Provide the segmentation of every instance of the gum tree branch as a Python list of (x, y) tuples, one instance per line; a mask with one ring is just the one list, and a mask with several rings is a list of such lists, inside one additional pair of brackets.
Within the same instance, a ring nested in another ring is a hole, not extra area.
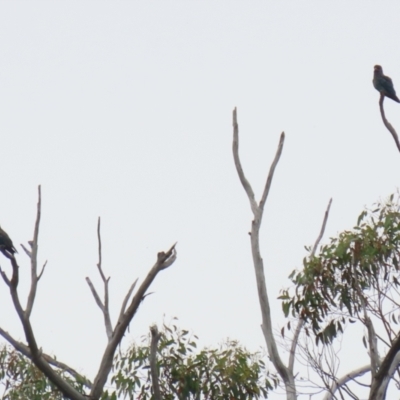
[(100, 275), (103, 281), (104, 285), (104, 303), (102, 302), (91, 281), (89, 277), (86, 277), (86, 280), (89, 286), (97, 304), (103, 313), (106, 332), (109, 342), (111, 339), (113, 331), (112, 326), (109, 310), (109, 292), (108, 285), (110, 278), (106, 278), (103, 272), (102, 267), (102, 248), (100, 226), (101, 228), (101, 221), (99, 216), (98, 221), (97, 231), (98, 241), (98, 252), (99, 260), (97, 266)]
[[(86, 378), (70, 367), (66, 364), (61, 362), (55, 359), (49, 355), (42, 353), (43, 358), (51, 365), (61, 370), (66, 372), (71, 375), (74, 379), (79, 381), (83, 383), (86, 387), (90, 389), (92, 387), (92, 383)], [(32, 361), (32, 355), (29, 347), (13, 338), (8, 332), (0, 328), (0, 335), (5, 339), (19, 352)]]
[(31, 355), (30, 359), (43, 374), (68, 398), (75, 400), (87, 400), (87, 397), (81, 394), (59, 375), (50, 365), (43, 355), (37, 344), (36, 340), (30, 320), (30, 316), (35, 298), (37, 286), (37, 247), (40, 218), (41, 196), (40, 186), (39, 185), (38, 196), (38, 200), (37, 215), (34, 233), (34, 240), (30, 244), (32, 249), (31, 260), (31, 278), (32, 278), (30, 291), (28, 297), (26, 309), (22, 308), (18, 293), (19, 273), (19, 267), (13, 254), (3, 251), (3, 255), (9, 259), (12, 267), (12, 277), (9, 281), (9, 287), (12, 300), (22, 325)]
[(381, 94), (379, 102), (381, 116), (384, 124), (391, 134), (394, 140), (399, 151), (400, 151), (400, 142), (397, 134), (395, 130), (386, 118), (383, 105), (384, 99), (385, 96)]
[(159, 383), (159, 377), (157, 365), (157, 349), (158, 343), (161, 337), (161, 332), (160, 334), (156, 325), (150, 327), (151, 336), (150, 357), (149, 356), (150, 361), (151, 375), (152, 379), (152, 383), (154, 394), (154, 400), (162, 400)]
[(129, 324), (133, 318), (148, 289), (158, 273), (172, 265), (176, 259), (176, 251), (175, 249), (176, 243), (166, 252), (162, 252), (158, 253), (156, 262), (134, 295), (128, 308), (124, 313), (122, 318), (117, 323), (114, 329), (111, 340), (108, 343), (104, 353), (102, 359), (99, 369), (94, 381), (92, 390), (90, 394), (91, 398), (98, 399), (101, 394), (112, 366), (113, 358), (118, 345), (121, 341)]
[(387, 354), (383, 359), (377, 372), (372, 380), (371, 389), (369, 396), (369, 400), (384, 400), (386, 396), (387, 385), (389, 381), (388, 377), (394, 374), (390, 372), (393, 367), (393, 362), (397, 366), (399, 362), (396, 363), (396, 359), (398, 360), (400, 348), (400, 333), (392, 344)]
[[(296, 352), (296, 348), (298, 343), (299, 336), (304, 325), (304, 320), (300, 319), (298, 322), (295, 333), (293, 338), (291, 347), (290, 352), (288, 368), (292, 371), (294, 370), (294, 364)], [(310, 254), (310, 258), (314, 257), (315, 253), (324, 234), (327, 222), (329, 215), (330, 208), (332, 203), (332, 197), (329, 201), (324, 217), (320, 232), (318, 236)]]
[(121, 321), (124, 316), (125, 310), (126, 312), (126, 307), (129, 299), (138, 281), (138, 279), (136, 279), (131, 286), (126, 295), (121, 306), (120, 314), (118, 319), (118, 323)]
[[(127, 308), (128, 301), (137, 283), (132, 284), (123, 302), (119, 319), (114, 329), (112, 328), (108, 310), (108, 278), (106, 279), (102, 270), (101, 259), (100, 218), (98, 222), (99, 256), (99, 262), (97, 266), (105, 286), (105, 300), (103, 305), (92, 284), (88, 282), (97, 303), (104, 312), (109, 338), (97, 375), (93, 384), (74, 370), (66, 365), (43, 353), (36, 341), (30, 319), (37, 288), (37, 283), (43, 273), (46, 263), (43, 266), (38, 277), (37, 268), (38, 240), (41, 210), (41, 193), (39, 185), (39, 196), (33, 241), (28, 242), (32, 250), (29, 250), (23, 246), (25, 252), (31, 260), (31, 274), (32, 280), (27, 302), (26, 310), (22, 306), (18, 295), (19, 267), (14, 255), (8, 251), (0, 249), (4, 256), (9, 259), (12, 267), (12, 274), (10, 279), (0, 268), (0, 274), (9, 288), (13, 303), (22, 325), (28, 346), (18, 341), (0, 327), (0, 334), (13, 345), (16, 350), (27, 356), (43, 374), (58, 388), (65, 398), (73, 400), (99, 400), (111, 369), (115, 352), (139, 306), (151, 284), (159, 272), (171, 266), (175, 261), (177, 256), (175, 244), (166, 252), (158, 253), (156, 262), (135, 294)], [(90, 389), (90, 395), (81, 394), (53, 369), (51, 365), (70, 374), (83, 383)]]
[(239, 156), (239, 129), (237, 119), (237, 112), (236, 107), (233, 112), (233, 153), (235, 165), (239, 178), (246, 193), (250, 202), (251, 209), (254, 215), (257, 215), (259, 211), (257, 203), (255, 199), (255, 196), (251, 186), (244, 174), (241, 164)]
[(269, 192), (275, 169), (279, 161), (282, 152), (285, 136), (282, 132), (276, 154), (271, 166), (259, 205), (255, 199), (254, 192), (244, 174), (239, 157), (239, 129), (237, 119), (237, 111), (235, 107), (233, 111), (233, 156), (237, 172), (240, 180), (249, 200), (254, 217), (250, 233), (252, 254), (256, 277), (259, 300), (262, 316), (262, 328), (267, 346), (269, 355), (274, 366), (285, 384), (286, 392), (288, 400), (296, 400), (296, 390), (293, 371), (286, 367), (282, 361), (279, 354), (273, 333), (270, 308), (265, 279), (263, 260), (260, 253), (259, 242), (259, 234), (264, 208)]
[(34, 231), (34, 235), (33, 240), (30, 244), (31, 244), (31, 253), (30, 257), (31, 263), (31, 286), (27, 301), (26, 312), (28, 318), (30, 317), (32, 310), (33, 304), (35, 299), (37, 288), (38, 279), (37, 272), (37, 263), (38, 245), (39, 229), (41, 214), (41, 187), (39, 184), (38, 189), (38, 193), (37, 214)]
[[(334, 400), (336, 391), (343, 387), (348, 383), (365, 374), (371, 371), (371, 364), (367, 364), (346, 374), (335, 382), (334, 382), (329, 390), (329, 392), (325, 394), (323, 400)], [(385, 381), (389, 381), (393, 375), (400, 363), (400, 353), (397, 353), (388, 371), (388, 374), (384, 378)], [(372, 397), (372, 390), (371, 391), (369, 399), (374, 399), (385, 398), (383, 397)], [(378, 389), (377, 396), (381, 395), (380, 394)]]
[(361, 303), (362, 308), (364, 317), (362, 321), (367, 329), (368, 335), (369, 351), (369, 355), (371, 362), (371, 370), (372, 380), (374, 380), (379, 364), (379, 355), (377, 343), (377, 339), (373, 323), (367, 312), (367, 300), (362, 291), (359, 282), (356, 268), (360, 258), (361, 244), (359, 241), (356, 241), (354, 245), (353, 256), (353, 278), (355, 282), (355, 288)]

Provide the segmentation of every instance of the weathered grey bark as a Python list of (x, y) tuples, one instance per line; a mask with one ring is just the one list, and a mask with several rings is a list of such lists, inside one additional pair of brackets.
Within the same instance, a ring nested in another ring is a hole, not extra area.
[(284, 141), (284, 133), (282, 133), (274, 160), (271, 166), (260, 202), (257, 203), (252, 187), (244, 175), (239, 156), (239, 130), (237, 120), (237, 113), (236, 108), (233, 111), (233, 153), (236, 169), (243, 187), (248, 197), (254, 218), (252, 222), (250, 236), (253, 261), (256, 276), (258, 293), (262, 317), (262, 327), (269, 355), (273, 364), (284, 383), (286, 391), (286, 399), (291, 400), (296, 400), (296, 390), (293, 371), (284, 365), (280, 357), (272, 329), (272, 325), (270, 308), (265, 279), (263, 260), (260, 253), (259, 242), (259, 233), (261, 225), (264, 208), (270, 189), (275, 169), (279, 161), (282, 152)]
[[(362, 376), (371, 371), (371, 364), (367, 364), (346, 374), (342, 377), (333, 383), (329, 390), (329, 392), (325, 394), (323, 400), (334, 400), (336, 391), (351, 381), (355, 380), (355, 378)], [(382, 381), (382, 385), (377, 389), (376, 396), (378, 397), (373, 397), (372, 398), (370, 394), (370, 399), (382, 399), (382, 393), (385, 397), (387, 386), (389, 382), (392, 378), (398, 367), (400, 363), (400, 353), (398, 352), (393, 360), (392, 364), (389, 369)], [(372, 395), (375, 396), (375, 393)]]
[(381, 116), (384, 124), (391, 134), (394, 140), (399, 151), (400, 151), (400, 144), (398, 136), (395, 130), (391, 124), (390, 124), (386, 118), (383, 105), (385, 95), (381, 94), (379, 103)]
[(109, 309), (109, 294), (108, 285), (110, 277), (106, 278), (103, 272), (102, 267), (102, 250), (101, 233), (100, 229), (101, 223), (100, 216), (98, 219), (97, 235), (98, 237), (98, 252), (99, 260), (97, 266), (104, 285), (104, 304), (101, 300), (96, 290), (89, 277), (86, 277), (86, 280), (91, 290), (97, 304), (103, 313), (106, 332), (109, 341), (111, 340), (113, 332), (110, 314)]
[(150, 327), (151, 337), (150, 356), (149, 358), (151, 371), (152, 383), (154, 395), (155, 400), (162, 400), (159, 383), (159, 377), (157, 365), (157, 355), (158, 343), (161, 336), (156, 325)]
[(117, 347), (121, 341), (129, 324), (136, 312), (148, 289), (158, 273), (172, 265), (176, 259), (176, 255), (175, 244), (166, 252), (162, 252), (158, 253), (157, 260), (145, 279), (133, 297), (128, 308), (120, 317), (113, 331), (111, 339), (108, 343), (103, 355), (99, 369), (94, 381), (90, 395), (92, 399), (96, 400), (100, 397), (112, 366), (113, 358)]
[[(9, 288), (13, 303), (22, 325), (30, 352), (30, 358), (39, 370), (43, 372), (54, 385), (68, 398), (75, 400), (87, 400), (87, 397), (80, 393), (66, 381), (51, 367), (49, 363), (43, 355), (42, 350), (38, 347), (30, 321), (30, 317), (35, 297), (39, 278), (37, 274), (37, 260), (38, 240), (40, 219), (41, 207), (41, 191), (39, 185), (38, 194), (37, 216), (36, 220), (33, 240), (30, 244), (31, 248), (30, 254), (31, 262), (31, 285), (26, 308), (23, 309), (18, 295), (19, 269), (15, 256), (5, 251), (3, 253), (5, 257), (9, 258), (12, 268), (12, 276), (10, 281), (3, 270), (1, 273), (3, 279)], [(12, 345), (13, 343), (9, 340)]]
[(337, 398), (335, 394), (340, 388), (345, 386), (345, 385), (351, 381), (352, 381), (358, 377), (363, 376), (365, 373), (370, 372), (371, 368), (370, 364), (364, 366), (354, 370), (346, 374), (342, 377), (333, 383), (331, 387), (329, 388), (329, 392), (326, 393), (323, 399), (324, 400), (333, 400)]
[(388, 352), (382, 361), (377, 372), (372, 380), (370, 395), (369, 396), (369, 400), (384, 400), (386, 396), (387, 387), (390, 380), (389, 378), (392, 374), (391, 370), (398, 365), (398, 361), (396, 362), (400, 349), (400, 333), (392, 344)]
[[(98, 269), (104, 283), (104, 304), (101, 300), (91, 282), (87, 279), (95, 299), (103, 313), (108, 341), (99, 369), (93, 384), (68, 366), (43, 353), (37, 344), (31, 324), (30, 318), (37, 290), (37, 286), (46, 264), (43, 266), (42, 270), (38, 275), (37, 268), (38, 241), (41, 210), (41, 191), (39, 185), (37, 215), (33, 240), (29, 242), (30, 249), (22, 246), (25, 252), (31, 260), (31, 285), (25, 310), (21, 304), (18, 293), (19, 273), (19, 267), (13, 254), (6, 251), (2, 252), (10, 261), (12, 268), (12, 275), (10, 280), (5, 272), (0, 269), (0, 273), (4, 281), (9, 288), (13, 303), (23, 327), (26, 339), (27, 345), (16, 340), (6, 331), (0, 327), (0, 334), (18, 351), (28, 357), (61, 392), (67, 398), (73, 400), (99, 400), (111, 369), (115, 352), (149, 287), (159, 272), (171, 266), (176, 259), (175, 244), (166, 252), (158, 253), (157, 260), (145, 279), (133, 297), (127, 309), (126, 308), (137, 281), (133, 283), (124, 299), (116, 326), (112, 329), (111, 320), (108, 307), (108, 284), (109, 278), (105, 278), (101, 263), (100, 218), (98, 224), (99, 256)], [(64, 370), (85, 384), (90, 391), (89, 395), (81, 394), (57, 373), (51, 366)]]
[[(72, 378), (81, 382), (90, 390), (93, 384), (86, 378), (80, 374), (75, 370), (66, 364), (48, 355), (49, 354), (42, 353), (43, 358), (51, 365), (64, 372), (66, 372), (71, 375)], [(32, 361), (32, 355), (31, 351), (29, 347), (23, 343), (16, 340), (6, 331), (0, 328), (0, 335), (4, 338), (19, 352)]]

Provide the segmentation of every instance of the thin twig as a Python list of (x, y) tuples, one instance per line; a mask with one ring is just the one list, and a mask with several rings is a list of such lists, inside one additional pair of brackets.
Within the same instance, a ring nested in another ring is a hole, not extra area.
[(104, 284), (104, 306), (102, 310), (103, 311), (105, 327), (108, 340), (112, 340), (111, 339), (113, 332), (110, 314), (109, 309), (109, 289), (108, 285), (110, 278), (106, 278), (103, 272), (102, 267), (102, 253), (101, 230), (100, 232), (101, 224), (101, 220), (99, 216), (98, 221), (97, 231), (98, 241), (98, 250), (99, 260), (97, 266), (102, 279)]
[(44, 272), (45, 268), (47, 264), (47, 259), (43, 265), (42, 269), (38, 276), (37, 280), (39, 281), (41, 278)]
[(10, 286), (10, 281), (7, 276), (5, 272), (5, 271), (2, 270), (0, 266), (0, 273), (4, 281), (7, 285), (8, 286)]
[(246, 178), (243, 171), (239, 156), (239, 131), (237, 119), (237, 111), (236, 106), (233, 111), (233, 152), (234, 160), (237, 172), (240, 180), (247, 194), (250, 204), (252, 211), (255, 216), (258, 212), (258, 206), (255, 197), (254, 193), (250, 184)]
[(357, 266), (359, 262), (361, 249), (361, 243), (358, 239), (354, 244), (353, 255), (353, 263), (352, 267), (353, 271), (353, 278), (355, 282), (355, 289), (360, 300), (363, 312), (364, 318), (363, 322), (366, 327), (368, 332), (369, 354), (371, 362), (371, 372), (372, 380), (374, 380), (379, 364), (379, 354), (377, 344), (377, 340), (374, 327), (372, 321), (367, 312), (367, 300), (364, 295), (360, 286), (358, 278), (357, 270)]
[[(296, 351), (297, 346), (300, 333), (304, 325), (304, 320), (300, 319), (297, 326), (292, 342), (290, 353), (288, 366), (289, 370), (293, 371)], [(320, 242), (324, 234), (332, 202), (332, 197), (328, 203), (327, 209), (326, 209), (323, 221), (320, 232), (312, 249), (310, 256), (311, 258), (314, 256)]]
[(24, 244), (20, 243), (22, 244), (20, 244), (23, 249), (30, 259), (32, 256), (32, 252), (27, 249)]
[(34, 235), (33, 240), (31, 256), (30, 255), (31, 263), (31, 286), (27, 301), (26, 312), (28, 319), (30, 316), (32, 311), (33, 305), (35, 299), (37, 288), (38, 279), (37, 274), (37, 263), (38, 245), (39, 229), (41, 214), (41, 187), (39, 184), (38, 189), (38, 193), (37, 214), (34, 231)]
[(104, 306), (94, 286), (89, 277), (86, 277), (86, 280), (88, 284), (95, 299), (97, 305), (98, 305), (104, 315)]
[(122, 319), (126, 310), (126, 306), (129, 299), (138, 281), (138, 279), (136, 279), (131, 286), (126, 295), (122, 303), (118, 320), (119, 323)]
[(98, 269), (103, 281), (107, 281), (106, 280), (105, 276), (102, 270), (102, 251), (101, 232), (100, 230), (101, 226), (101, 220), (99, 216), (98, 218), (97, 234), (98, 238), (98, 254), (99, 260), (97, 265)]
[[(282, 152), (285, 138), (285, 134), (286, 133), (282, 132), (280, 138), (277, 151), (276, 152), (275, 157), (272, 164), (271, 165), (270, 169), (261, 199), (259, 203), (259, 209), (261, 213), (262, 214), (270, 189), (274, 173), (277, 165), (280, 159)], [(261, 217), (260, 219), (260, 226), (261, 224)]]
[(99, 257), (97, 265), (98, 270), (104, 285), (104, 302), (102, 302), (94, 286), (89, 277), (86, 277), (86, 280), (97, 304), (101, 310), (103, 315), (107, 338), (110, 341), (113, 334), (111, 319), (109, 309), (109, 293), (108, 284), (110, 278), (106, 278), (103, 272), (102, 267), (102, 253), (101, 230), (101, 220), (99, 216), (98, 221), (97, 229), (98, 245), (98, 257)]
[(316, 242), (315, 242), (311, 252), (310, 257), (313, 257), (324, 234), (327, 222), (329, 215), (330, 209), (332, 202), (332, 197), (329, 201), (327, 208), (325, 212), (323, 223), (318, 237), (317, 236)]

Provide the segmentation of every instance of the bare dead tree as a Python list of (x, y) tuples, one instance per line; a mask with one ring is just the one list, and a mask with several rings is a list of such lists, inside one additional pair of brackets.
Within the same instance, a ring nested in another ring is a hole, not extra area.
[[(253, 190), (243, 171), (239, 155), (239, 129), (237, 119), (237, 111), (235, 107), (233, 111), (233, 155), (236, 169), (240, 180), (249, 200), (251, 209), (254, 217), (251, 228), (250, 236), (253, 261), (256, 277), (259, 300), (262, 316), (262, 329), (266, 342), (269, 355), (273, 364), (283, 381), (286, 392), (286, 396), (288, 400), (295, 400), (297, 397), (294, 373), (294, 364), (296, 352), (296, 348), (300, 333), (304, 325), (303, 321), (299, 319), (292, 341), (289, 353), (289, 361), (287, 367), (283, 362), (279, 354), (275, 338), (273, 333), (269, 301), (267, 291), (264, 269), (263, 260), (261, 256), (259, 242), (259, 236), (264, 208), (270, 189), (274, 173), (282, 152), (285, 136), (282, 132), (276, 153), (269, 172), (260, 201), (257, 203)], [(323, 236), (326, 226), (332, 201), (330, 198), (324, 217), (321, 229), (312, 250), (311, 257), (315, 254), (317, 248)]]
[(259, 300), (262, 316), (262, 329), (265, 339), (269, 355), (273, 364), (284, 383), (288, 400), (295, 400), (297, 396), (293, 371), (284, 364), (279, 354), (273, 333), (270, 308), (265, 279), (263, 260), (260, 253), (259, 242), (259, 233), (261, 225), (264, 207), (269, 193), (275, 169), (279, 161), (283, 147), (285, 135), (282, 133), (274, 160), (271, 166), (261, 199), (258, 204), (255, 198), (254, 192), (243, 171), (239, 156), (239, 131), (237, 119), (237, 111), (235, 107), (233, 111), (233, 155), (236, 169), (242, 185), (247, 195), (254, 218), (252, 222), (250, 237), (251, 241), (252, 254), (256, 277)]
[[(100, 218), (98, 222), (99, 261), (97, 266), (104, 284), (104, 301), (101, 300), (89, 278), (86, 278), (96, 302), (103, 313), (108, 343), (105, 350), (96, 376), (93, 384), (67, 365), (44, 353), (37, 343), (30, 320), (39, 280), (43, 274), (46, 263), (44, 264), (40, 273), (38, 275), (37, 266), (38, 242), (41, 211), (41, 189), (39, 185), (38, 194), (37, 214), (33, 240), (29, 242), (30, 250), (22, 245), (25, 252), (31, 260), (31, 284), (26, 305), (23, 309), (18, 291), (19, 275), (19, 266), (14, 255), (6, 251), (2, 251), (5, 257), (9, 258), (12, 269), (11, 280), (4, 271), (0, 269), (0, 273), (4, 281), (9, 288), (12, 300), (22, 325), (24, 331), (27, 344), (15, 340), (10, 333), (0, 327), (0, 333), (13, 347), (31, 360), (36, 366), (61, 392), (67, 398), (74, 400), (98, 400), (102, 394), (103, 390), (112, 366), (114, 354), (138, 308), (145, 296), (148, 289), (158, 273), (169, 267), (175, 262), (177, 255), (174, 244), (167, 252), (159, 252), (155, 263), (142, 283), (131, 299), (137, 280), (132, 284), (123, 301), (117, 322), (113, 328), (109, 311), (109, 299), (108, 286), (109, 278), (105, 278), (101, 263), (101, 251)], [(63, 370), (84, 384), (91, 391), (88, 395), (80, 393), (56, 372), (53, 367)]]
[(390, 124), (386, 118), (383, 105), (385, 95), (381, 94), (379, 102), (381, 116), (384, 124), (391, 134), (394, 140), (399, 151), (400, 151), (400, 142), (397, 134), (395, 130), (391, 124)]

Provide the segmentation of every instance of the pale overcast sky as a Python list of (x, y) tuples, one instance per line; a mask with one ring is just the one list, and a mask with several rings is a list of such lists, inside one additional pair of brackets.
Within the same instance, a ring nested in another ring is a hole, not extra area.
[[(237, 177), (232, 158), (232, 109), (238, 107), (242, 163), (256, 193), (260, 195), (282, 131), (286, 132), (286, 142), (266, 207), (261, 242), (276, 330), (284, 323), (277, 295), (290, 284), (286, 276), (296, 267), (301, 267), (306, 245), (315, 242), (329, 198), (334, 200), (325, 238), (352, 227), (363, 208), (395, 191), (399, 184), (400, 154), (381, 120), (378, 107), (379, 94), (372, 86), (373, 65), (381, 64), (400, 92), (400, 3), (396, 1), (146, 1), (108, 1), (24, 1), (0, 1), (0, 117), (2, 179), (0, 201), (0, 225), (9, 233), (19, 251), (22, 279), (29, 280), (29, 264), (19, 245), (32, 239), (38, 184), (42, 185), (43, 204), (39, 260), (49, 262), (40, 284), (32, 318), (40, 347), (93, 378), (106, 342), (103, 319), (84, 279), (89, 275), (101, 290), (97, 268), (96, 217), (102, 217), (103, 268), (111, 278), (111, 304), (115, 323), (121, 301), (134, 279), (143, 277), (154, 262), (158, 251), (167, 250), (177, 240), (178, 260), (174, 266), (160, 274), (134, 320), (124, 344), (147, 333), (149, 325), (176, 316), (181, 327), (193, 330), (205, 345), (215, 344), (230, 336), (254, 350), (264, 345), (248, 232), (252, 217), (248, 201)], [(0, 293), (0, 326), (22, 339), (22, 332), (4, 283)], [(400, 131), (400, 105), (390, 100), (384, 102), (389, 121)], [(8, 262), (1, 255), (0, 266), (8, 271)], [(359, 334), (353, 342), (364, 351)]]

